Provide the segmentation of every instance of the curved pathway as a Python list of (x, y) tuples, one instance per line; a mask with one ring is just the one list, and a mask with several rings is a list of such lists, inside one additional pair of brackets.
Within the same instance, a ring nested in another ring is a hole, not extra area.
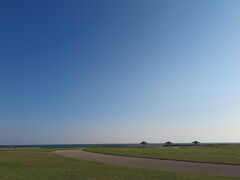
[(156, 169), (173, 171), (186, 172), (196, 173), (207, 174), (222, 176), (240, 177), (240, 165), (229, 165), (217, 164), (205, 163), (189, 162), (169, 160), (149, 159), (145, 158), (127, 157), (114, 155), (110, 155), (97, 153), (88, 152), (80, 150), (63, 150), (61, 151), (56, 151), (55, 153), (62, 156), (78, 159), (84, 160), (91, 161), (106, 163), (118, 165), (137, 167)]

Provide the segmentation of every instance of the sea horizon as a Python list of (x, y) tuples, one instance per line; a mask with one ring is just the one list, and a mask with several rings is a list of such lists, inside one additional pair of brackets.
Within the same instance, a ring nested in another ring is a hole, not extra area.
[[(0, 148), (69, 148), (78, 147), (97, 146), (138, 146), (141, 144), (139, 143), (95, 143), (89, 143), (85, 144), (17, 144), (13, 145), (9, 144), (4, 145), (0, 145)], [(224, 145), (224, 144), (228, 145), (232, 145), (236, 144), (236, 145), (240, 144), (240, 142), (202, 142), (199, 144), (204, 145)], [(175, 146), (188, 146), (192, 144), (191, 142), (172, 142), (172, 145)], [(148, 143), (149, 146), (162, 146), (166, 143)]]

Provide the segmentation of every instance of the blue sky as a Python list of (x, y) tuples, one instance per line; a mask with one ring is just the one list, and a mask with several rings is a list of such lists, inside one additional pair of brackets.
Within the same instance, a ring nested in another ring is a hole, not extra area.
[(203, 142), (240, 142), (239, 128), (240, 124), (240, 53), (239, 49), (240, 37), (240, 0), (214, 0), (210, 1), (172, 0), (104, 0), (100, 1), (74, 0), (70, 1), (62, 0), (46, 0), (40, 1), (22, 0), (2, 0), (0, 6), (0, 144), (100, 143), (130, 143), (145, 140), (149, 142), (164, 142), (169, 140), (175, 142), (189, 142), (196, 140)]

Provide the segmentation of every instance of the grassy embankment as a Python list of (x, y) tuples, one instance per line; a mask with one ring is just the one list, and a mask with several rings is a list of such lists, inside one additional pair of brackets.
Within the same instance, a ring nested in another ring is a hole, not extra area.
[(200, 146), (180, 148), (157, 147), (144, 147), (146, 148), (140, 147), (105, 147), (83, 148), (88, 151), (103, 153), (110, 154), (139, 157), (156, 158), (164, 159), (181, 160), (189, 161), (204, 162), (220, 163), (227, 164), (240, 164), (240, 145), (212, 145), (210, 146)]
[(55, 149), (39, 149), (0, 149), (0, 180), (24, 180), (28, 179), (35, 180), (68, 180), (66, 179), (73, 180), (162, 180), (216, 180), (226, 180), (237, 179), (235, 178), (225, 177), (221, 177), (206, 175), (195, 174), (175, 172), (154, 170), (138, 168), (126, 167), (105, 164), (78, 160), (73, 159), (69, 158), (61, 157), (51, 152)]

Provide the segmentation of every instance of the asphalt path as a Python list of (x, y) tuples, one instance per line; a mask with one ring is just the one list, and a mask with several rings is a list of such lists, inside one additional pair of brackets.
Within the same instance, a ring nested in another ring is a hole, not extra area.
[(117, 165), (146, 168), (163, 170), (183, 172), (206, 174), (221, 176), (239, 177), (240, 179), (240, 165), (228, 165), (220, 164), (206, 163), (190, 162), (180, 161), (168, 160), (152, 159), (144, 158), (128, 157), (113, 155), (102, 154), (98, 153), (88, 152), (80, 150), (62, 150), (60, 151), (56, 151), (55, 153), (62, 156), (83, 160), (112, 164)]

